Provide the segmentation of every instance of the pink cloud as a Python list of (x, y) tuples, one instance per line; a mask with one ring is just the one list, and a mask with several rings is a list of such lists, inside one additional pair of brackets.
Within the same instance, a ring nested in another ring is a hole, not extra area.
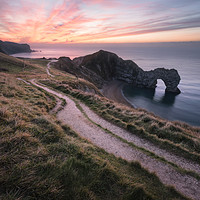
[(113, 7), (114, 6), (115, 7), (120, 5), (119, 1), (113, 0), (82, 0), (83, 3), (88, 4), (93, 4), (93, 5), (97, 4), (107, 7)]
[[(45, 15), (44, 5), (38, 5), (22, 0), (19, 8), (11, 5), (6, 2), (8, 1), (3, 0), (3, 7), (2, 5), (0, 15), (1, 29), (3, 29), (3, 32), (7, 32), (4, 37), (7, 37), (7, 34), (9, 34), (15, 38), (14, 40), (20, 40), (20, 35), (23, 41), (25, 37), (27, 41), (31, 41), (35, 39), (40, 38), (39, 34), (49, 35), (51, 33), (56, 33), (53, 29), (61, 23), (65, 23), (66, 22), (72, 24), (74, 20), (73, 17), (78, 15), (79, 10), (76, 4), (65, 1), (61, 4), (52, 9), (49, 16)], [(14, 16), (18, 16), (17, 20), (13, 20)]]
[[(190, 16), (184, 13), (184, 18), (181, 13), (174, 15), (167, 14), (161, 15), (150, 15), (149, 13), (161, 8), (159, 3), (157, 9), (155, 4), (142, 2), (135, 4), (131, 4), (131, 1), (103, 0), (55, 0), (53, 5), (53, 0), (51, 5), (48, 4), (50, 1), (28, 0), (13, 1), (1, 0), (0, 13), (0, 39), (5, 40), (10, 40), (18, 42), (79, 42), (99, 39), (135, 35), (148, 33), (159, 32), (195, 27), (199, 27), (199, 19), (198, 14), (195, 18), (195, 13), (190, 13)], [(92, 5), (99, 5), (102, 7), (107, 7), (100, 12), (92, 9), (96, 7)]]

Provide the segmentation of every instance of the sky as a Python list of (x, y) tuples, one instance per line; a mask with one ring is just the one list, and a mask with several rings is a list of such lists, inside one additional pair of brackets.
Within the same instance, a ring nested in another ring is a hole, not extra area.
[(22, 43), (123, 43), (146, 42), (167, 42), (190, 41), (200, 41), (200, 0), (0, 0), (0, 40), (17, 42)]

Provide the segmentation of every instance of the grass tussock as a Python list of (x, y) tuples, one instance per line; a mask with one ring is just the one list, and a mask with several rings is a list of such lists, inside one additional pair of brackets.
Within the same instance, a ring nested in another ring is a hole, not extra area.
[(91, 83), (86, 80), (79, 78), (80, 79), (63, 80), (61, 83), (62, 85), (66, 87), (70, 87), (74, 89), (80, 90), (81, 91), (90, 93), (97, 94), (101, 96), (103, 96), (99, 90), (95, 85)]

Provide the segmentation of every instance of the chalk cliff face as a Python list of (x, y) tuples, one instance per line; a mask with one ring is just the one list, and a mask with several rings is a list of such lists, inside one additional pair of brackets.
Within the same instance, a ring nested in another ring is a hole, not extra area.
[(7, 55), (18, 53), (28, 52), (32, 52), (32, 50), (31, 50), (29, 45), (27, 44), (21, 44), (10, 42), (4, 42), (0, 40), (0, 52), (4, 53), (5, 54), (9, 54)]
[(113, 53), (101, 50), (95, 53), (94, 54), (76, 58), (72, 60), (67, 57), (61, 57), (57, 63), (56, 62), (56, 67), (60, 69), (68, 72), (80, 77), (84, 78), (93, 83), (98, 87), (101, 88), (106, 81), (115, 80), (113, 79), (125, 81), (127, 83), (132, 84), (137, 87), (155, 88), (157, 83), (157, 79), (162, 79), (166, 86), (166, 91), (176, 93), (180, 93), (180, 91), (177, 87), (180, 81), (180, 77), (177, 71), (174, 69), (157, 68), (157, 69), (150, 71), (143, 71), (137, 64), (130, 60), (124, 60)]

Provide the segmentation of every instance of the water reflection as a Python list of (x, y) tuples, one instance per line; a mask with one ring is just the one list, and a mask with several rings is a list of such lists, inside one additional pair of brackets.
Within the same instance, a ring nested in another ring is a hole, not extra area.
[(132, 98), (135, 99), (135, 98), (146, 99), (150, 100), (153, 103), (155, 103), (164, 105), (168, 107), (172, 107), (174, 105), (176, 98), (177, 94), (169, 93), (170, 92), (165, 92), (165, 90), (161, 91), (156, 89), (140, 88), (133, 87), (129, 85), (127, 86), (125, 86), (123, 90), (125, 94), (128, 94), (128, 97), (132, 99)]
[[(133, 87), (129, 87), (131, 88), (127, 88), (128, 89), (128, 93), (129, 93), (131, 97), (140, 96), (142, 96), (149, 99), (153, 99), (155, 94), (155, 89), (139, 88)], [(124, 89), (126, 90), (126, 88)]]
[(173, 106), (175, 102), (176, 96), (179, 94), (168, 93), (170, 92), (165, 92), (160, 102), (164, 104), (169, 106)]

